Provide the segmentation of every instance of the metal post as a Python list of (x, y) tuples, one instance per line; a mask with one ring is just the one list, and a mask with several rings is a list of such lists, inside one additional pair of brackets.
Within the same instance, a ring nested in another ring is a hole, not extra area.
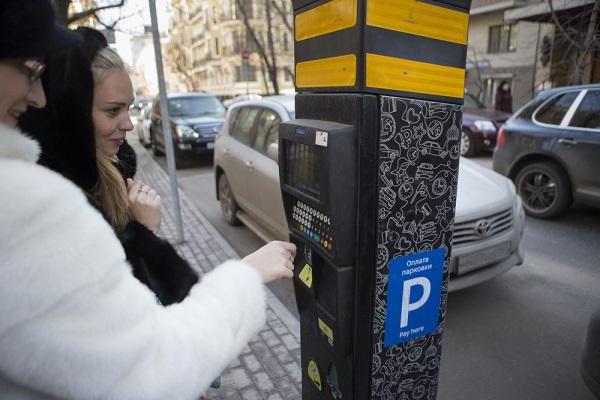
[(149, 0), (153, 41), (154, 47), (160, 98), (160, 105), (162, 117), (162, 123), (166, 154), (167, 163), (170, 180), (172, 199), (174, 206), (177, 234), (176, 241), (180, 243), (184, 242), (184, 237), (181, 213), (175, 164), (173, 141), (170, 126), (170, 119), (167, 99), (161, 48), (155, 0)]

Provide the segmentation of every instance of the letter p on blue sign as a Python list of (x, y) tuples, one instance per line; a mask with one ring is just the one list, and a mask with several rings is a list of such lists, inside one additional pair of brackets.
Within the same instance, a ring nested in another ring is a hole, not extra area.
[(384, 339), (384, 346), (388, 347), (421, 337), (433, 332), (437, 329), (440, 308), (445, 249), (440, 248), (434, 250), (396, 258), (390, 261), (389, 268), (387, 310)]

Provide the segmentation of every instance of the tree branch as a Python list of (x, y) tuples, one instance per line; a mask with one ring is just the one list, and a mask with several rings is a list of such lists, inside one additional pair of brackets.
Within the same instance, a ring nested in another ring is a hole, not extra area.
[(271, 4), (279, 15), (288, 31), (293, 34), (293, 29), (287, 17), (288, 17), (288, 13), (284, 13), (286, 12), (277, 4), (275, 0), (271, 0)]
[(568, 34), (563, 25), (560, 21), (557, 15), (553, 5), (553, 0), (548, 0), (548, 4), (550, 9), (551, 16), (554, 23), (561, 32), (562, 34), (565, 38), (567, 40), (578, 49), (579, 49), (578, 43)]
[(75, 13), (71, 15), (67, 18), (67, 25), (82, 19), (90, 16), (94, 16), (97, 12), (109, 9), (121, 7), (123, 6), (126, 0), (119, 0), (119, 2), (117, 3), (92, 8), (81, 12)]
[(249, 33), (253, 41), (256, 45), (259, 53), (266, 65), (267, 69), (271, 69), (272, 67), (270, 63), (264, 47), (256, 35), (250, 24), (248, 16), (242, 4), (241, 0), (236, 0), (236, 3), (242, 15), (242, 21), (246, 29), (247, 33)]

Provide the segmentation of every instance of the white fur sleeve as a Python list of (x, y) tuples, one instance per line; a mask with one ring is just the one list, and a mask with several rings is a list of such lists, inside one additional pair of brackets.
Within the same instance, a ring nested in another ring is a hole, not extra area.
[(74, 186), (55, 174), (34, 166), (11, 165), (10, 173), (6, 173), (6, 161), (0, 167), (0, 184), (4, 190), (0, 200), (0, 358), (0, 375), (19, 385), (60, 398), (93, 399), (196, 399), (243, 348), (265, 322), (265, 297), (263, 284), (257, 272), (241, 262), (229, 261), (205, 276), (182, 303), (164, 307), (157, 304), (153, 294), (132, 276), (121, 247), (111, 229)]

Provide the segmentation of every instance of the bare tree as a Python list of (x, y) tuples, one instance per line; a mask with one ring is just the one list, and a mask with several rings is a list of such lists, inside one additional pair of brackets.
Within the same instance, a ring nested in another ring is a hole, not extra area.
[(579, 84), (583, 83), (584, 72), (594, 60), (593, 59), (600, 50), (600, 0), (596, 0), (591, 7), (587, 7), (576, 13), (564, 13), (561, 15), (555, 8), (552, 0), (547, 0), (549, 7), (552, 21), (556, 28), (557, 33), (554, 41), (554, 47), (559, 49), (564, 50), (562, 61), (557, 61), (556, 64), (558, 69), (557, 73), (564, 76), (572, 72), (569, 84)]
[[(107, 26), (98, 16), (99, 12), (111, 9), (116, 9), (124, 6), (126, 0), (113, 0), (113, 2), (109, 4), (99, 5), (94, 1), (90, 1), (90, 6), (82, 11), (70, 14), (69, 11), (70, 6), (74, 0), (52, 0), (55, 12), (57, 23), (67, 26), (68, 25), (89, 17), (93, 17), (103, 25)], [(116, 22), (114, 22), (111, 27), (114, 28)]]
[(188, 91), (200, 91), (200, 86), (194, 76), (189, 67), (189, 60), (185, 49), (177, 40), (171, 40), (166, 47), (167, 58), (165, 56), (165, 60), (172, 72), (173, 72), (179, 77), (181, 82), (185, 85)]
[(242, 21), (250, 38), (254, 44), (261, 59), (261, 63), (265, 69), (275, 94), (279, 94), (279, 83), (277, 77), (277, 64), (276, 51), (274, 41), (274, 32), (272, 7), (280, 15), (284, 25), (290, 29), (291, 27), (281, 6), (281, 2), (290, 0), (279, 0), (279, 4), (274, 0), (255, 0), (259, 2), (264, 2), (265, 16), (267, 28), (265, 38), (261, 33), (251, 22), (250, 10), (246, 8), (249, 2), (241, 0), (235, 0), (237, 8), (240, 13)]
[(471, 48), (467, 56), (467, 62), (473, 66), (472, 69), (475, 73), (473, 78), (473, 82), (476, 89), (476, 93), (470, 93), (473, 95), (479, 100), (483, 102), (482, 93), (484, 92), (485, 84), (482, 76), (481, 69), (482, 60), (480, 58), (478, 52), (475, 48)]
[(286, 12), (286, 9), (292, 9), (289, 7), (290, 1), (291, 0), (282, 0), (288, 4), (289, 5), (285, 9), (282, 7), (282, 3), (274, 0), (271, 0), (271, 5), (275, 10), (280, 17), (284, 25), (290, 34), (293, 34), (293, 28), (289, 20), (290, 14), (289, 12)]
[[(195, 78), (190, 67), (190, 59), (187, 50), (180, 39), (179, 34), (171, 29), (170, 30), (171, 39), (166, 47), (166, 57), (163, 58), (170, 70), (177, 75), (180, 80), (185, 86), (188, 91), (197, 91), (200, 89), (198, 81)], [(169, 5), (171, 9), (176, 15), (175, 19), (183, 20), (187, 14), (187, 10), (182, 7), (182, 3), (178, 1), (171, 1)]]

